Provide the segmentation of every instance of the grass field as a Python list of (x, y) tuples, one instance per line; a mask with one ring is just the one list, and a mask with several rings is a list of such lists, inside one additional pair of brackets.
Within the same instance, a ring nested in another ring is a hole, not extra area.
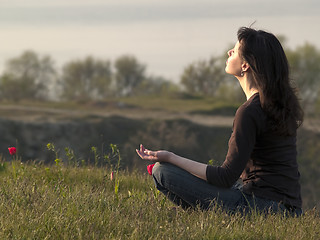
[[(306, 209), (304, 216), (297, 218), (285, 218), (280, 215), (263, 216), (256, 214), (249, 216), (229, 215), (217, 208), (206, 212), (200, 211), (186, 211), (176, 207), (154, 188), (152, 177), (146, 173), (121, 171), (117, 172), (113, 167), (97, 167), (79, 163), (67, 165), (57, 162), (49, 165), (33, 162), (9, 161), (0, 155), (0, 239), (291, 239), (319, 239), (320, 231), (320, 218), (317, 210)], [(143, 111), (157, 110), (187, 112), (201, 111), (205, 114), (209, 114), (229, 104), (216, 102), (211, 99), (165, 99), (131, 98), (114, 101), (88, 103), (84, 105), (72, 103), (22, 103), (18, 106), (34, 106), (41, 109), (47, 108), (82, 111), (87, 109), (108, 111), (116, 108)], [(317, 160), (311, 155), (314, 174), (317, 177)], [(3, 109), (10, 115), (17, 115), (17, 111)], [(317, 189), (313, 179), (311, 191)], [(114, 179), (110, 179), (112, 168), (114, 172)], [(3, 107), (9, 103), (1, 103)], [(32, 111), (30, 115), (34, 115), (36, 111)], [(312, 143), (317, 150), (316, 144)]]
[(308, 210), (302, 218), (285, 218), (280, 215), (271, 215), (266, 217), (258, 215), (244, 217), (239, 215), (228, 215), (218, 209), (211, 210), (207, 212), (199, 211), (185, 211), (181, 208), (177, 208), (155, 189), (150, 175), (135, 172), (129, 173), (125, 171), (114, 172), (114, 179), (110, 179), (111, 169), (86, 166), (76, 167), (65, 166), (60, 163), (48, 166), (33, 162), (25, 163), (16, 160), (7, 162), (2, 159), (0, 166), (0, 239), (291, 239), (318, 239), (320, 232), (320, 219), (315, 210)]

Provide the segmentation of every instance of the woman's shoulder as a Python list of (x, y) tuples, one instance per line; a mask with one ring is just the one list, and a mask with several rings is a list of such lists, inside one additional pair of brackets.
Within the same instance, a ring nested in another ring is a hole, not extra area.
[(237, 113), (238, 114), (243, 114), (243, 113), (256, 115), (256, 114), (260, 115), (263, 114), (264, 116), (264, 113), (261, 106), (259, 95), (260, 94), (256, 93), (238, 108)]
[(238, 109), (235, 116), (235, 121), (238, 121), (244, 123), (248, 123), (248, 124), (253, 122), (258, 126), (262, 126), (265, 124), (266, 120), (266, 115), (263, 110), (261, 106), (260, 101), (259, 94), (255, 94), (238, 108)]

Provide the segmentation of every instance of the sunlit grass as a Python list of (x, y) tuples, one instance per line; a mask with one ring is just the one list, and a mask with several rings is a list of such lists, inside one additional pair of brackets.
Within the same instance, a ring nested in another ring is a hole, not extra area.
[[(218, 209), (206, 212), (200, 211), (185, 211), (177, 206), (177, 208), (155, 189), (150, 175), (134, 172), (120, 171), (112, 181), (110, 177), (110, 172), (109, 168), (84, 166), (80, 167), (71, 167), (60, 165), (47, 166), (35, 163), (7, 162), (2, 161), (0, 172), (0, 239), (317, 239), (320, 232), (320, 224), (319, 217), (315, 211), (310, 210), (301, 218), (285, 218), (279, 215), (271, 215), (266, 217), (258, 215), (244, 217), (240, 215), (228, 215)], [(115, 193), (115, 180), (119, 180), (119, 192)]]

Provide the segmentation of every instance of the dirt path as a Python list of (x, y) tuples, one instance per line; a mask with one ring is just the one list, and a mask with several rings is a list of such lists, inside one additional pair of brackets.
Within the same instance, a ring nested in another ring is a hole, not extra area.
[(33, 122), (53, 122), (71, 120), (77, 118), (91, 118), (117, 116), (122, 116), (127, 118), (138, 119), (162, 119), (166, 120), (171, 119), (185, 119), (200, 124), (210, 126), (232, 126), (233, 117), (216, 116), (211, 116), (196, 114), (190, 114), (174, 112), (160, 111), (147, 111), (132, 109), (99, 110), (74, 110), (60, 109), (37, 107), (24, 106), (12, 105), (0, 105), (0, 117), (2, 118), (22, 121)]
[[(102, 110), (93, 109), (91, 110), (79, 110), (61, 109), (37, 107), (13, 105), (0, 105), (0, 118), (9, 119), (20, 121), (33, 122), (51, 122), (68, 121), (80, 118), (95, 119), (101, 117), (120, 116), (135, 119), (161, 119), (165, 120), (176, 119), (185, 119), (201, 125), (210, 126), (214, 126), (231, 127), (233, 122), (233, 117), (225, 116), (221, 116), (213, 115), (215, 116), (196, 114), (191, 114), (175, 112), (159, 111), (154, 110), (146, 111), (134, 109), (124, 109)], [(320, 133), (320, 119), (305, 119), (303, 126), (306, 129)]]

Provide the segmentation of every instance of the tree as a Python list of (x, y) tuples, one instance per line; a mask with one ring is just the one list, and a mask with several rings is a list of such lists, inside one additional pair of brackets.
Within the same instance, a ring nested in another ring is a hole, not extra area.
[(140, 83), (138, 88), (135, 89), (135, 93), (141, 95), (167, 95), (174, 92), (178, 92), (179, 91), (178, 86), (169, 80), (166, 79), (160, 76), (148, 76)]
[(54, 68), (52, 59), (48, 56), (45, 56), (41, 58), (33, 51), (25, 51), (21, 56), (12, 59), (7, 62), (6, 67), (0, 81), (1, 87), (1, 98), (6, 99), (17, 101), (24, 99), (48, 99), (49, 86), (56, 78), (56, 71)]
[(111, 95), (111, 90), (110, 88), (112, 80), (112, 73), (110, 61), (99, 60), (89, 56), (82, 60), (71, 61), (63, 66), (61, 79), (62, 93), (62, 98), (70, 100), (81, 100), (81, 101), (102, 99)]
[(180, 82), (188, 93), (193, 94), (197, 94), (210, 96), (214, 96), (219, 86), (223, 80), (225, 76), (224, 69), (222, 66), (219, 58), (211, 57), (209, 61), (201, 60), (190, 65), (185, 68), (181, 78)]
[(315, 46), (308, 43), (306, 43), (302, 46), (300, 46), (293, 50), (287, 49), (286, 52), (287, 56), (291, 69), (291, 76), (295, 81), (298, 87), (303, 100), (303, 105), (311, 110), (317, 98), (319, 92), (320, 82), (320, 52)]
[(115, 74), (115, 84), (119, 95), (133, 95), (135, 90), (143, 81), (146, 78), (145, 73), (146, 66), (138, 62), (138, 60), (133, 56), (128, 55), (124, 55), (116, 59), (114, 66), (116, 71)]

